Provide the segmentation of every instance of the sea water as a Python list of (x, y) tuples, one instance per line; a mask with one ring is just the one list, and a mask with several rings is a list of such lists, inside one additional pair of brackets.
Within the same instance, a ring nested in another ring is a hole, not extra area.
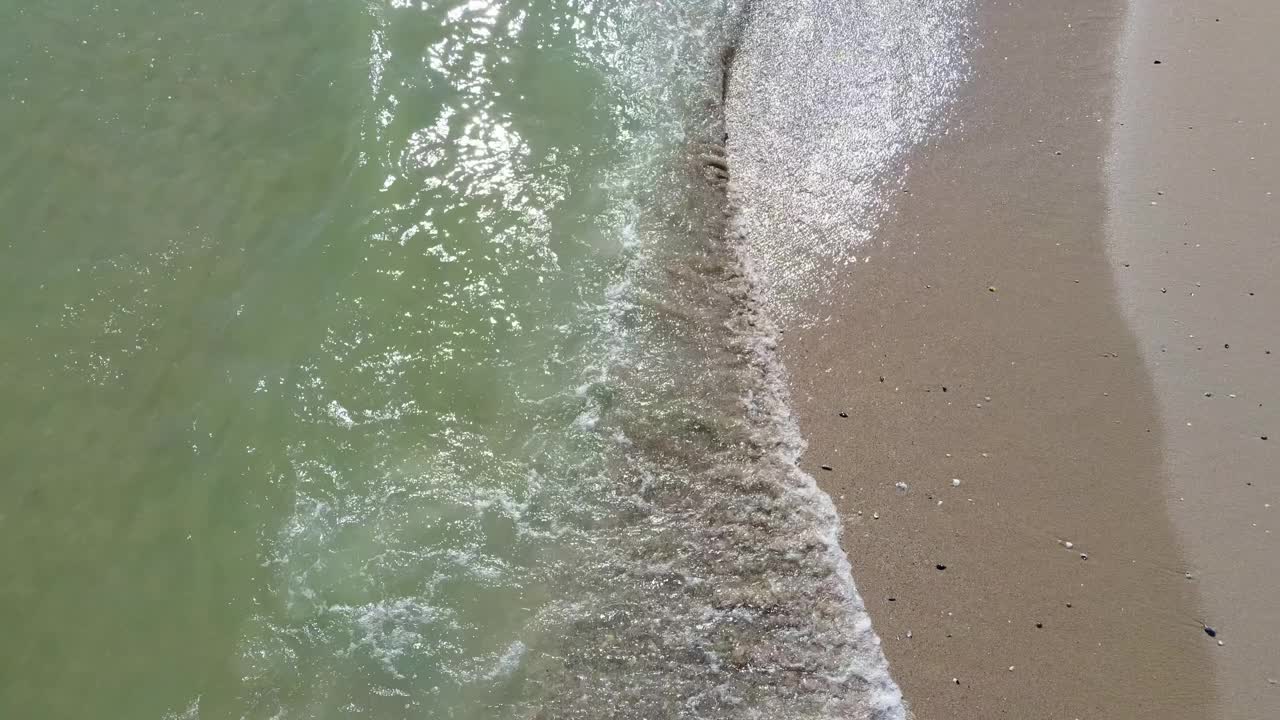
[(901, 718), (906, 713), (852, 582), (832, 502), (795, 464), (804, 447), (790, 411), (743, 204), (725, 110), (740, 68), (751, 16), (739, 2), (626, 0), (311, 0), (0, 3), (0, 56), (4, 67), (0, 183), (0, 469), (0, 716), (19, 718)]

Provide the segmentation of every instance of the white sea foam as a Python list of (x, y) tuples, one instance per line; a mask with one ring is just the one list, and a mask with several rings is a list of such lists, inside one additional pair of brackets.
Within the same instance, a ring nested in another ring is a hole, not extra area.
[[(854, 583), (852, 566), (840, 542), (842, 526), (831, 496), (821, 489), (814, 478), (799, 468), (799, 461), (807, 446), (791, 410), (786, 371), (777, 353), (774, 328), (763, 316), (757, 316), (750, 342), (754, 360), (761, 367), (762, 391), (753, 398), (761, 412), (769, 416), (779, 441), (775, 447), (780, 466), (790, 468), (791, 479), (785, 492), (797, 506), (810, 510), (816, 531), (822, 536), (825, 560), (837, 579), (838, 603), (843, 606), (857, 652), (849, 652), (842, 660), (843, 666), (832, 680), (841, 684), (858, 677), (866, 683), (866, 707), (870, 717), (886, 720), (903, 720), (908, 713), (901, 691), (893, 680), (869, 615)], [(738, 239), (735, 250), (747, 279), (753, 304), (765, 306), (761, 285), (750, 248), (751, 239), (741, 224), (731, 236)], [(731, 192), (730, 201), (740, 201), (741, 197)]]

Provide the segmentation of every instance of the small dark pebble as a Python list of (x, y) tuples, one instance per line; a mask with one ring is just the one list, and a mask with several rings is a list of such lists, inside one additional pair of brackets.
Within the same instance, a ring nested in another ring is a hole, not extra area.
[(942, 571), (946, 569), (948, 567), (944, 564), (938, 564), (935, 566), (937, 570)]
[[(946, 386), (942, 386), (942, 392), (948, 392), (948, 388)], [(1268, 353), (1269, 355), (1269, 350)]]
[(1268, 440), (1268, 436), (1264, 435), (1261, 436), (1261, 440), (1265, 440), (1264, 441)]
[(847, 412), (843, 412), (843, 411), (838, 413), (839, 417), (844, 418), (848, 418)]
[(1067, 608), (1071, 608), (1073, 607), (1072, 603), (1067, 602), (1066, 605)]
[(1160, 60), (1155, 60), (1153, 64), (1160, 65), (1158, 64), (1162, 64), (1162, 61)]
[(825, 471), (832, 471), (834, 467), (827, 465), (821, 465), (821, 469)]
[(1230, 347), (1229, 343), (1225, 343), (1224, 345), (1224, 349), (1229, 349)]
[(1038, 629), (1042, 629), (1043, 627), (1043, 623), (1037, 622), (1034, 626)]
[(882, 376), (879, 377), (879, 382), (883, 383), (884, 381), (885, 383), (885, 378)]
[(1216, 637), (1217, 631), (1211, 627), (1207, 626), (1204, 626), (1204, 631), (1208, 636), (1212, 637)]
[(894, 602), (896, 601), (896, 597), (889, 597), (886, 599), (890, 602)]

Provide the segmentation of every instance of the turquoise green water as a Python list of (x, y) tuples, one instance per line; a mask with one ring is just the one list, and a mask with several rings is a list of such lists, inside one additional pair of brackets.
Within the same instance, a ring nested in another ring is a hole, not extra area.
[(826, 500), (793, 468), (797, 447), (742, 270), (721, 242), (723, 194), (685, 171), (693, 144), (715, 137), (725, 7), (719, 0), (443, 2), (320, 0), (0, 3), (0, 130), (0, 468), (0, 618), (0, 717), (45, 718), (649, 717), (818, 717), (892, 683), (878, 668)]
[(639, 95), (623, 98), (625, 62), (612, 57), (648, 30), (616, 27), (629, 7), (565, 2), (375, 3), (340, 1), (50, 3), (7, 3), (0, 14), (6, 112), (0, 150), (0, 211), (6, 224), (0, 256), (2, 444), (6, 481), (0, 489), (0, 595), (6, 650), (0, 657), (0, 713), (7, 717), (160, 717), (196, 701), (210, 718), (288, 708), (318, 718), (412, 704), (420, 711), (459, 707), (486, 661), (501, 657), (546, 592), (540, 567), (552, 550), (559, 509), (522, 516), (521, 507), (567, 491), (538, 476), (591, 461), (564, 429), (582, 409), (572, 394), (595, 353), (594, 308), (621, 267), (618, 174), (654, 127)]

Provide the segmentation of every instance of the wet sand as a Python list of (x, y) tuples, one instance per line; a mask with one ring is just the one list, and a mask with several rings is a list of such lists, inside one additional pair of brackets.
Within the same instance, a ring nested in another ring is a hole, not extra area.
[[(1129, 317), (1148, 311), (1139, 303), (1122, 304), (1115, 279), (1130, 269), (1110, 253), (1107, 170), (1125, 5), (1115, 0), (1089, 0), (1070, 4), (981, 2), (976, 27), (982, 45), (974, 54), (975, 78), (956, 107), (949, 136), (917, 152), (865, 262), (846, 272), (841, 289), (813, 310), (826, 319), (811, 329), (790, 330), (783, 345), (795, 402), (809, 449), (802, 464), (830, 491), (845, 520), (844, 544), (892, 668), (917, 718), (1205, 718), (1229, 689), (1215, 663), (1225, 649), (1203, 631), (1201, 591), (1210, 564), (1231, 564), (1218, 543), (1202, 547), (1171, 521), (1170, 449), (1186, 441), (1167, 421), (1166, 384), (1143, 358), (1151, 342), (1130, 330)], [(1169, 155), (1182, 150), (1175, 143), (1141, 151)], [(1251, 340), (1222, 338), (1253, 351)]]

